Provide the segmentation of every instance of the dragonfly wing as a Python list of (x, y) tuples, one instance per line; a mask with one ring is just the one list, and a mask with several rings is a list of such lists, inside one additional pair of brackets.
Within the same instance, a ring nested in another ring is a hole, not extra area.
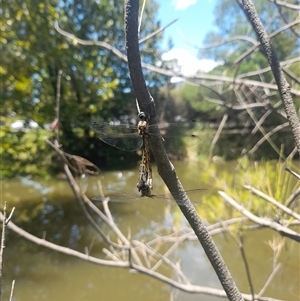
[(137, 127), (135, 126), (124, 124), (112, 124), (101, 122), (93, 122), (89, 125), (91, 129), (100, 134), (99, 139), (108, 144), (122, 150), (129, 151), (134, 151), (139, 149), (142, 147), (143, 143), (141, 136), (138, 133)]
[(138, 134), (134, 135), (124, 135), (120, 136), (112, 135), (107, 135), (99, 134), (99, 139), (108, 144), (112, 146), (121, 150), (129, 151), (133, 151), (137, 150), (141, 148), (143, 144), (143, 142), (142, 138)]
[[(177, 197), (177, 194), (169, 194), (165, 195), (154, 195), (150, 197), (158, 201), (162, 201), (169, 204), (174, 205), (178, 205), (180, 206), (185, 204), (185, 203), (179, 195)], [(193, 190), (188, 190), (184, 192), (188, 194), (196, 194), (206, 189), (191, 189)], [(201, 202), (190, 201), (196, 206), (201, 204)]]
[(92, 198), (92, 200), (96, 202), (102, 202), (108, 200), (109, 202), (120, 203), (130, 203), (137, 200), (135, 199), (137, 198), (123, 197), (105, 197), (97, 196)]
[[(158, 126), (161, 134), (163, 138), (167, 149), (175, 149), (183, 145), (190, 146), (199, 144), (201, 141), (197, 133), (201, 129), (195, 122), (176, 122), (178, 123), (161, 124)], [(149, 135), (153, 135), (155, 132), (154, 126), (149, 126), (148, 131)]]

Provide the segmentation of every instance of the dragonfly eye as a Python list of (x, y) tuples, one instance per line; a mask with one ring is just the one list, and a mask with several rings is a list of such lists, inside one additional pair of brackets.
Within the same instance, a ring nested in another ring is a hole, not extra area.
[(145, 112), (140, 112), (138, 115), (139, 118), (143, 121), (148, 121), (150, 118), (150, 114)]

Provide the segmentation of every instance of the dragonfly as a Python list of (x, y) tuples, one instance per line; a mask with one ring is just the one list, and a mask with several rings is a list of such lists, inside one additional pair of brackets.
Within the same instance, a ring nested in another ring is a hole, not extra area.
[[(183, 206), (185, 203), (180, 196), (176, 197), (176, 194), (156, 195), (152, 194), (149, 196), (145, 196), (137, 195), (130, 193), (122, 191), (115, 190), (111, 190), (113, 193), (113, 195), (108, 197), (104, 197), (100, 196), (92, 197), (92, 200), (96, 202), (102, 202), (106, 200), (110, 202), (117, 203), (131, 203), (135, 201), (139, 201), (142, 197), (145, 198), (150, 198), (157, 201), (172, 205), (176, 205)], [(188, 194), (193, 194), (198, 193), (206, 189), (192, 189), (190, 190), (184, 191)], [(192, 201), (192, 203), (196, 206), (201, 204), (200, 202), (196, 202)], [(114, 195), (117, 194), (118, 196)]]
[[(99, 139), (108, 144), (116, 148), (127, 151), (135, 151), (141, 149), (142, 151), (142, 159), (139, 168), (139, 173), (137, 187), (142, 196), (146, 196), (150, 197), (152, 193), (153, 184), (151, 163), (150, 158), (150, 151), (148, 138), (152, 135), (157, 135), (157, 125), (149, 125), (150, 114), (141, 111), (138, 116), (140, 119), (137, 125), (107, 123), (105, 122), (93, 122), (90, 124), (90, 128), (99, 134)], [(166, 133), (165, 137), (179, 136), (179, 132), (196, 124), (193, 122), (189, 123), (180, 122), (178, 123), (158, 125), (158, 128)], [(194, 141), (198, 141), (197, 136), (192, 134), (188, 137), (192, 137)]]

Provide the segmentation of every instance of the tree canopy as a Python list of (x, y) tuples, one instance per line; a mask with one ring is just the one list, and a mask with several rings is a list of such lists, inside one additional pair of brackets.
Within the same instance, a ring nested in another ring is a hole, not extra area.
[[(129, 115), (137, 112), (132, 105), (134, 99), (132, 94), (127, 64), (109, 50), (101, 48), (95, 45), (87, 46), (79, 45), (75, 39), (68, 39), (56, 31), (53, 24), (56, 20), (60, 27), (76, 37), (84, 40), (105, 41), (125, 54), (124, 37), (124, 4), (123, 0), (107, 1), (59, 1), (53, 0), (41, 1), (37, 0), (29, 1), (15, 0), (3, 3), (2, 9), (1, 28), (2, 59), (0, 63), (0, 70), (2, 86), (0, 115), (3, 123), (8, 124), (17, 119), (34, 120), (42, 127), (46, 124), (50, 124), (56, 116), (55, 108), (59, 70), (62, 74), (60, 88), (61, 99), (60, 116), (61, 141), (64, 145), (64, 149), (70, 152), (88, 156), (91, 149), (91, 134), (88, 125), (93, 118), (100, 118), (107, 119), (122, 115)], [(143, 22), (140, 31), (140, 37), (144, 37), (159, 28), (159, 22), (154, 20), (158, 6), (152, 1), (146, 4), (143, 16)], [(158, 58), (156, 53), (149, 51), (149, 41), (145, 41), (141, 46), (143, 60), (154, 65)], [(159, 85), (163, 84), (162, 76), (155, 74), (150, 74), (147, 78), (149, 84), (158, 91)], [(159, 51), (158, 41), (162, 38), (158, 35), (151, 38), (151, 46)]]

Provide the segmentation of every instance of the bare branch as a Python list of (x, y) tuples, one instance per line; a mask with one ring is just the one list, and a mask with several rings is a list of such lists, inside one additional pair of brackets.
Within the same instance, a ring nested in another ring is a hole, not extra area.
[(198, 47), (200, 46), (193, 46), (196, 48), (200, 50), (205, 50), (221, 46), (227, 43), (235, 41), (245, 41), (250, 43), (254, 45), (258, 44), (256, 40), (249, 37), (245, 35), (237, 35), (239, 36), (235, 36), (229, 37), (223, 40), (222, 41), (207, 45), (208, 46), (204, 46)]
[(299, 180), (300, 180), (300, 175), (290, 169), (286, 167), (285, 170), (292, 174), (294, 176)]
[(253, 154), (259, 147), (262, 143), (266, 141), (266, 140), (270, 142), (269, 139), (270, 135), (271, 136), (282, 129), (289, 126), (289, 123), (287, 122), (285, 123), (280, 125), (276, 127), (267, 133), (265, 133), (261, 139), (248, 151), (249, 154)]
[(209, 156), (209, 161), (211, 161), (213, 153), (213, 152), (215, 145), (216, 144), (223, 129), (228, 118), (228, 114), (224, 114), (224, 115), (221, 122), (220, 123), (217, 131), (213, 139), (210, 147)]
[[(179, 72), (168, 70), (163, 69), (149, 64), (142, 63), (142, 67), (154, 72), (171, 77), (179, 77), (194, 82), (195, 80), (199, 80), (218, 81), (232, 83), (239, 85), (243, 84), (247, 86), (266, 87), (272, 90), (278, 90), (278, 87), (275, 85), (252, 80), (245, 80), (229, 77), (216, 75), (204, 74), (198, 74), (192, 77), (188, 77)], [(127, 57), (120, 51), (115, 48), (107, 42), (97, 41), (88, 41), (80, 39), (69, 33), (63, 30), (58, 27), (58, 22), (55, 20), (54, 25), (55, 29), (61, 34), (69, 38), (76, 44), (84, 45), (88, 46), (95, 45), (100, 47), (105, 48), (111, 51), (121, 59), (127, 62)], [(291, 89), (291, 93), (295, 95), (300, 96), (300, 91), (295, 89)]]
[(55, 108), (56, 114), (56, 119), (57, 123), (55, 128), (56, 134), (56, 139), (58, 144), (59, 144), (59, 140), (60, 126), (60, 106), (61, 88), (61, 82), (62, 70), (59, 70), (57, 76), (56, 96), (56, 104)]
[(281, 264), (280, 263), (276, 265), (275, 269), (273, 269), (271, 274), (265, 284), (261, 290), (258, 295), (259, 297), (265, 292), (267, 288), (270, 284), (274, 277), (277, 273), (281, 267)]
[(13, 299), (14, 288), (15, 284), (15, 280), (13, 280), (12, 283), (10, 297), (10, 301), (14, 300)]
[(3, 261), (3, 254), (5, 246), (5, 237), (6, 219), (7, 211), (6, 202), (4, 202), (3, 215), (2, 225), (1, 238), (0, 255), (0, 299), (2, 299), (2, 279)]
[[(299, 24), (300, 22), (299, 18), (298, 20), (297, 18), (296, 20), (288, 24), (287, 24), (279, 29), (273, 32), (268, 36), (269, 38), (270, 39), (274, 37), (283, 31)], [(256, 42), (256, 44), (250, 48), (237, 58), (234, 62), (234, 64), (236, 64), (240, 63), (243, 59), (249, 55), (254, 51), (260, 46), (260, 42)], [(251, 21), (250, 18), (249, 20)], [(244, 0), (243, 2), (245, 2)]]
[[(283, 102), (288, 120), (293, 133), (295, 142), (300, 155), (300, 122), (293, 104), (293, 100), (290, 91), (291, 89), (284, 76), (283, 72), (281, 68), (276, 54), (271, 44), (270, 39), (271, 35), (269, 37), (261, 22), (254, 6), (251, 0), (243, 0), (243, 8), (249, 19), (259, 39), (261, 46), (262, 47), (270, 65), (280, 93), (281, 98)], [(289, 28), (286, 26), (293, 24), (298, 24), (300, 20), (297, 20), (283, 27), (284, 28)]]
[[(251, 76), (255, 76), (266, 72), (271, 71), (271, 67), (265, 67), (267, 68), (263, 68), (256, 71), (253, 71), (237, 75), (237, 78), (242, 78)], [(288, 60), (280, 63), (280, 66), (283, 67), (287, 65), (290, 65), (296, 62), (300, 61), (300, 58), (298, 57), (294, 57), (296, 58), (290, 59)]]
[(171, 21), (171, 22), (155, 31), (144, 38), (139, 40), (139, 42), (140, 44), (144, 42), (149, 39), (150, 39), (154, 36), (158, 34), (170, 26), (177, 21), (178, 21), (178, 18), (175, 19)]
[(244, 185), (244, 188), (250, 191), (267, 201), (275, 206), (281, 210), (285, 213), (300, 221), (300, 215), (294, 212), (290, 209), (284, 205), (276, 201), (276, 200), (269, 196), (265, 194), (259, 190), (249, 185)]
[(300, 234), (286, 227), (281, 225), (274, 221), (266, 218), (261, 218), (256, 216), (247, 210), (246, 208), (239, 204), (232, 198), (222, 191), (218, 191), (218, 192), (227, 203), (228, 203), (246, 217), (251, 221), (257, 224), (262, 226), (267, 227), (276, 231), (283, 236), (288, 237), (298, 242), (300, 242)]
[(255, 123), (255, 126), (251, 133), (254, 134), (260, 129), (263, 123), (266, 119), (272, 112), (275, 109), (279, 107), (282, 103), (281, 99), (280, 101), (275, 104), (272, 108), (265, 112), (265, 113), (260, 119), (260, 120)]
[(253, 283), (251, 278), (249, 266), (246, 255), (244, 249), (243, 234), (239, 235), (240, 239), (239, 247), (243, 260), (246, 271), (246, 273), (249, 285), (250, 290), (252, 297), (253, 300), (255, 300), (254, 294), (254, 290)]
[(286, 2), (275, 0), (267, 0), (269, 1), (276, 4), (277, 5), (279, 5), (286, 8), (294, 10), (300, 10), (300, 5), (297, 5)]

